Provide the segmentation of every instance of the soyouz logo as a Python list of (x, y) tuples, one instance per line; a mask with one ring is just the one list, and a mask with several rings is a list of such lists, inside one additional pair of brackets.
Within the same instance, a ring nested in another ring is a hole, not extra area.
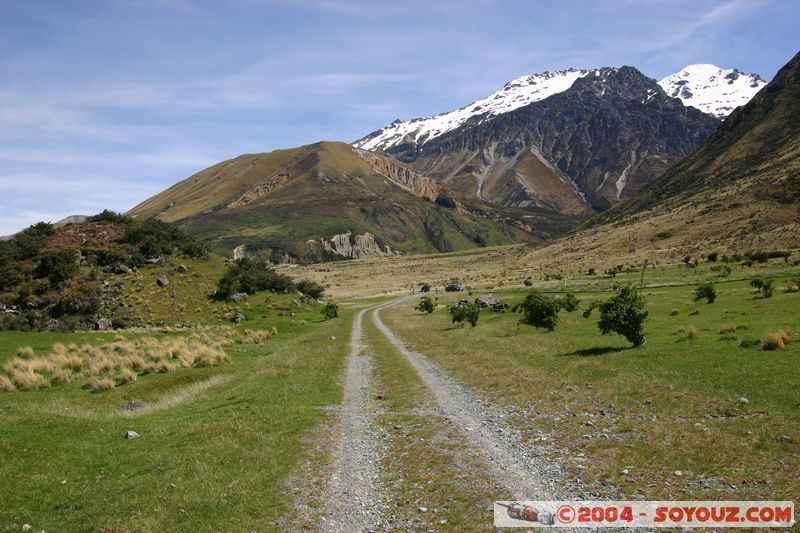
[(790, 501), (497, 501), (494, 506), (494, 526), (499, 527), (637, 527), (664, 528), (687, 527), (791, 527), (795, 525), (794, 503)]

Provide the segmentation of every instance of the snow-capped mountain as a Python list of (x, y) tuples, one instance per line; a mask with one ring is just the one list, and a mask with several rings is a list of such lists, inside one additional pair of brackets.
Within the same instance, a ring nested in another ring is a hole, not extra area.
[[(430, 117), (399, 120), (354, 142), (354, 146), (367, 150), (382, 151), (404, 144), (422, 145), (467, 123), (477, 124), (565, 91), (578, 79), (593, 73), (597, 75), (602, 69), (581, 70), (569, 69), (524, 76), (507, 83), (501, 90), (459, 109)], [(709, 64), (699, 64), (688, 66), (676, 73), (666, 77), (658, 83), (670, 97), (679, 98), (686, 105), (696, 108), (717, 118), (724, 118), (737, 107), (745, 104), (767, 83), (756, 74), (747, 74), (734, 69), (725, 69)]]
[(598, 70), (586, 70), (568, 69), (552, 72), (548, 72), (520, 77), (508, 83), (500, 90), (484, 98), (459, 109), (431, 117), (406, 120), (396, 120), (392, 124), (353, 143), (358, 148), (379, 151), (405, 143), (422, 144), (459, 127), (475, 116), (477, 123), (517, 109), (569, 89), (576, 80)]
[(685, 105), (694, 107), (706, 113), (722, 118), (728, 116), (734, 109), (747, 103), (767, 83), (756, 74), (743, 73), (735, 69), (725, 69), (709, 64), (694, 64), (686, 67), (679, 72), (666, 77), (659, 81), (659, 84), (669, 96), (681, 99)]

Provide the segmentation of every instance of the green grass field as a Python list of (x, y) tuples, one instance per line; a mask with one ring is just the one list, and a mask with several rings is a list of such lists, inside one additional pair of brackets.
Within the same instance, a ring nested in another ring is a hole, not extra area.
[[(277, 328), (278, 332), (262, 345), (236, 344), (227, 349), (231, 362), (210, 368), (183, 368), (170, 373), (140, 376), (137, 381), (97, 395), (82, 389), (79, 381), (63, 387), (0, 393), (0, 457), (0, 528), (25, 524), (48, 531), (245, 531), (270, 529), (291, 503), (283, 482), (303, 453), (302, 438), (322, 419), (324, 406), (340, 402), (340, 392), (336, 382), (346, 350), (350, 312), (344, 309), (342, 319), (322, 322), (318, 307), (304, 306), (293, 316), (279, 317), (262, 294), (250, 297), (249, 320), (240, 328), (265, 329)], [(0, 332), (0, 353), (5, 360), (20, 346), (31, 346), (40, 353), (56, 342), (98, 343), (107, 341), (111, 334), (61, 334)], [(147, 408), (125, 414), (119, 408), (129, 398), (143, 399)], [(126, 430), (135, 430), (143, 437), (129, 441), (124, 438)], [(271, 296), (271, 303), (288, 304), (285, 297)]]
[[(769, 299), (752, 293), (747, 280), (717, 283), (717, 302), (710, 304), (693, 302), (693, 284), (644, 288), (648, 303), (647, 345), (636, 350), (620, 335), (601, 335), (597, 326), (598, 311), (586, 320), (581, 313), (589, 301), (610, 296), (608, 291), (580, 292), (581, 310), (571, 313), (563, 311), (555, 333), (518, 324), (519, 314), (482, 312), (477, 328), (453, 326), (445, 306), (464, 295), (438, 295), (438, 309), (430, 316), (419, 315), (409, 304), (384, 311), (387, 322), (415, 349), (431, 357), (450, 374), (500, 405), (506, 405), (527, 437), (539, 440), (540, 430), (552, 436), (547, 443), (568, 450), (567, 475), (580, 478), (598, 493), (607, 494), (613, 485), (632, 497), (687, 499), (796, 499), (800, 494), (796, 472), (800, 470), (800, 364), (800, 293), (777, 292)], [(791, 341), (784, 349), (765, 351), (760, 346), (767, 333), (782, 330), (791, 334)], [(494, 293), (510, 304), (521, 300), (523, 292)], [(680, 269), (657, 273), (664, 280), (681, 275)], [(756, 340), (756, 347), (740, 348), (742, 340)], [(694, 339), (687, 335), (692, 326), (698, 331)]]

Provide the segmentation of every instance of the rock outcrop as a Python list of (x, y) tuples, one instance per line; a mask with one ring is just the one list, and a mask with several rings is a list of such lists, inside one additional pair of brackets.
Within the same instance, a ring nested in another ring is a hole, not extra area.
[(328, 252), (337, 256), (355, 259), (400, 255), (400, 253), (392, 249), (387, 244), (380, 242), (371, 234), (367, 232), (360, 235), (349, 232), (342, 234), (335, 235), (330, 238), (325, 238), (321, 239), (322, 246)]
[(436, 181), (399, 164), (393, 160), (365, 150), (357, 149), (357, 154), (371, 165), (375, 172), (387, 178), (418, 197), (430, 200), (435, 201), (439, 194), (440, 188)]

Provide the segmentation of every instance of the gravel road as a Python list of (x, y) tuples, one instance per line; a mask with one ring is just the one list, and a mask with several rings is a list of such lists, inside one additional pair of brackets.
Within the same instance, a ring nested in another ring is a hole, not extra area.
[(497, 482), (510, 491), (517, 499), (540, 500), (565, 499), (570, 495), (561, 492), (554, 481), (560, 474), (557, 466), (547, 461), (542, 451), (522, 443), (518, 431), (509, 424), (504, 414), (466, 390), (422, 354), (411, 350), (400, 340), (380, 318), (380, 311), (407, 299), (400, 299), (379, 306), (372, 311), (372, 319), (376, 326), (415, 369), (432, 393), (441, 415), (451, 420), (455, 426), (460, 428), (469, 444), (481, 455), (486, 466)]
[(343, 388), (344, 398), (335, 432), (337, 442), (333, 443), (335, 460), (329, 482), (327, 498), (317, 527), (322, 532), (371, 531), (383, 529), (384, 521), (382, 516), (385, 505), (385, 492), (380, 482), (381, 446), (382, 436), (374, 423), (369, 404), (369, 387), (372, 370), (372, 361), (365, 351), (362, 341), (362, 320), (366, 310), (362, 310), (354, 317)]

